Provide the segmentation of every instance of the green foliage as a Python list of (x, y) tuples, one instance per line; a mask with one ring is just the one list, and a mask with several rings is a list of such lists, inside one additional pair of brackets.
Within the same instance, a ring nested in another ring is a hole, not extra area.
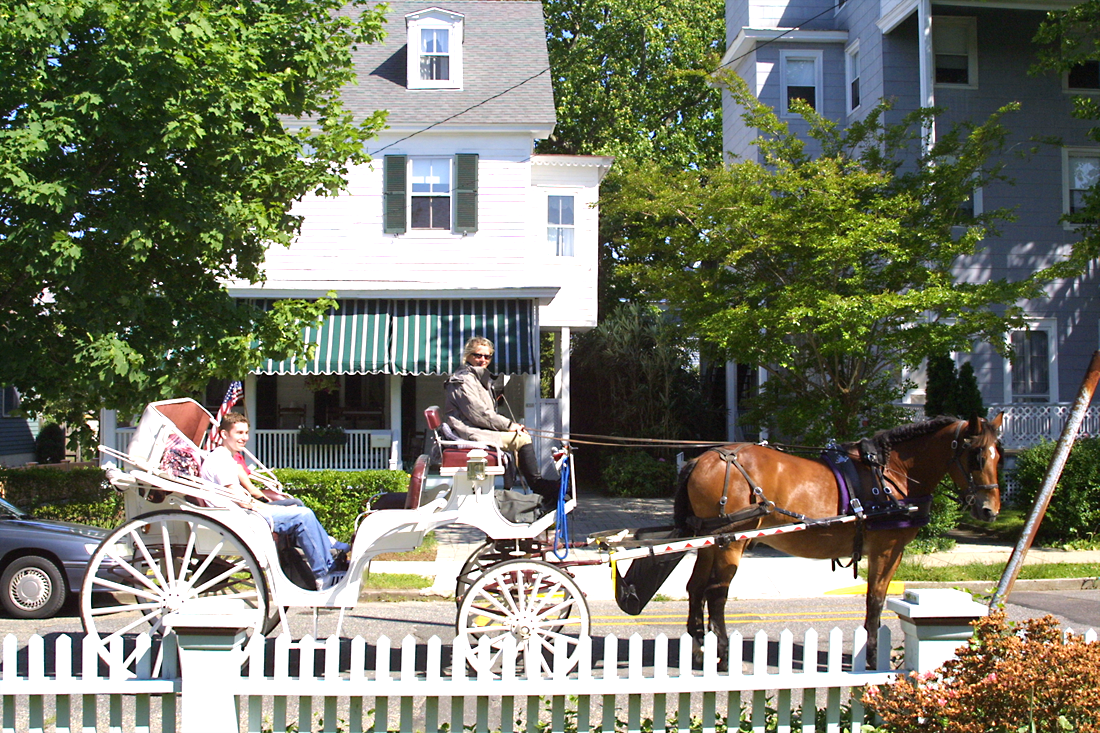
[(984, 417), (986, 413), (972, 364), (968, 361), (956, 371), (954, 362), (947, 353), (929, 354), (927, 365), (927, 379), (925, 413), (928, 418), (944, 415), (970, 419), (975, 416)]
[(759, 159), (679, 172), (647, 164), (628, 166), (620, 189), (601, 203), (601, 215), (620, 216), (627, 222), (623, 261), (641, 298), (665, 303), (711, 358), (763, 367), (769, 377), (747, 420), (792, 439), (816, 442), (853, 439), (871, 430), (897, 425), (898, 416), (891, 407), (907, 387), (898, 377), (903, 367), (915, 368), (930, 353), (967, 349), (978, 339), (1005, 350), (1004, 333), (1022, 326), (1021, 298), (1037, 297), (1054, 272), (1046, 269), (1020, 281), (959, 282), (953, 272), (958, 259), (974, 254), (1008, 212), (994, 209), (972, 217), (959, 208), (975, 187), (1003, 178), (1001, 167), (989, 161), (1003, 146), (1005, 131), (998, 122), (1014, 105), (998, 111), (986, 123), (943, 130), (927, 152), (918, 132), (933, 112), (923, 109), (892, 125), (884, 121), (890, 104), (882, 103), (861, 121), (841, 127), (801, 107), (817, 155), (736, 77), (723, 76), (749, 127), (755, 128)]
[(353, 536), (356, 518), (363, 510), (367, 502), (382, 493), (406, 491), (408, 485), (409, 475), (401, 471), (377, 470), (354, 471), (275, 469), (273, 472), (289, 493), (300, 499), (313, 511), (330, 535), (346, 541)]
[[(1037, 539), (1047, 544), (1056, 544), (1093, 539), (1100, 535), (1100, 437), (1079, 438), (1073, 446), (1037, 534)], [(1023, 451), (1017, 456), (1014, 475), (1019, 487), (1013, 497), (1013, 503), (1025, 512), (1032, 507), (1039, 492), (1055, 449), (1055, 443), (1046, 441)]]
[(602, 473), (603, 484), (609, 494), (616, 496), (637, 497), (668, 497), (673, 494), (676, 480), (676, 469), (675, 462), (664, 458), (656, 458), (641, 449), (621, 449), (607, 457)]
[(81, 468), (66, 470), (55, 468), (32, 467), (20, 469), (0, 469), (0, 483), (3, 487), (5, 498), (12, 504), (38, 517), (86, 524), (112, 529), (121, 524), (124, 518), (122, 496), (108, 486), (102, 468)]
[(66, 436), (63, 428), (55, 423), (49, 423), (42, 428), (35, 439), (35, 461), (41, 464), (63, 463), (65, 456), (65, 444)]
[(930, 523), (919, 530), (917, 536), (906, 548), (907, 552), (926, 553), (950, 550), (956, 545), (955, 541), (946, 534), (957, 527), (963, 515), (963, 511), (952, 493), (955, 488), (950, 478), (945, 478), (934, 493), (930, 513)]
[(544, 0), (548, 51), (553, 77), (558, 122), (551, 137), (539, 144), (539, 153), (610, 154), (621, 160), (659, 160), (665, 165), (680, 168), (720, 162), (722, 147), (719, 90), (708, 84), (708, 75), (724, 52), (724, 3), (720, 0), (675, 0), (643, 6), (629, 0)]
[[(381, 37), (381, 7), (341, 10), (345, 0), (288, 0), (276, 3), (62, 0), (46, 3), (0, 0), (0, 285), (0, 354), (0, 383), (21, 387), (30, 413), (46, 411), (75, 428), (101, 406), (133, 412), (152, 399), (192, 392), (212, 377), (238, 377), (266, 357), (282, 358), (302, 350), (301, 327), (315, 320), (329, 304), (286, 301), (268, 310), (228, 296), (226, 281), (258, 282), (267, 247), (291, 243), (301, 223), (290, 207), (307, 193), (335, 193), (343, 186), (348, 163), (367, 161), (364, 144), (383, 123), (382, 113), (356, 120), (341, 107), (340, 88), (354, 80), (350, 48)], [(297, 117), (310, 123), (290, 130), (283, 121)]]

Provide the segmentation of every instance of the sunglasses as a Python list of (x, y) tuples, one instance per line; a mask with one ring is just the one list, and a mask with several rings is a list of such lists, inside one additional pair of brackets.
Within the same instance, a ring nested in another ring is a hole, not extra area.
[(476, 353), (472, 353), (469, 355), (473, 358), (483, 358), (488, 360), (492, 360), (492, 354)]

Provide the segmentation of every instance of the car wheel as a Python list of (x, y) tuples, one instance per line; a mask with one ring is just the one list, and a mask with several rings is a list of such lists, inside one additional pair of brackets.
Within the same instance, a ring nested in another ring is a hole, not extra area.
[(27, 556), (15, 559), (5, 570), (0, 578), (0, 601), (7, 612), (17, 618), (34, 619), (51, 617), (57, 613), (64, 604), (68, 591), (63, 574), (51, 560), (37, 556)]

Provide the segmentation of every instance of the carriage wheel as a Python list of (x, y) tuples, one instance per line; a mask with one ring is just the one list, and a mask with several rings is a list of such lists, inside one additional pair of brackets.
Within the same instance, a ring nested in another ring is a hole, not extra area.
[(171, 611), (217, 607), (217, 612), (241, 612), (255, 630), (263, 631), (269, 607), (266, 579), (251, 551), (234, 532), (217, 521), (202, 515), (178, 511), (164, 511), (136, 517), (115, 530), (100, 545), (91, 558), (81, 589), (81, 618), (88, 640), (99, 643), (99, 654), (108, 661), (108, 646), (117, 639), (122, 642), (125, 668), (131, 676), (136, 675), (140, 652), (133, 644), (133, 636), (147, 632), (153, 642), (152, 665), (146, 672), (159, 677), (163, 657), (160, 644), (164, 631), (163, 619)]
[(456, 578), (455, 598), (456, 604), (460, 605), (473, 582), (483, 574), (489, 567), (508, 560), (541, 557), (540, 546), (530, 540), (519, 541), (517, 545), (511, 549), (503, 549), (511, 540), (500, 541), (492, 540), (487, 540), (477, 547), (465, 562)]
[[(553, 652), (560, 639), (567, 653), (565, 668), (570, 671), (580, 660), (581, 640), (589, 635), (589, 612), (584, 596), (571, 576), (548, 563), (536, 560), (510, 560), (491, 567), (472, 583), (459, 608), (456, 632), (466, 639), (469, 651), (466, 661), (476, 672), (495, 673), (501, 670), (505, 639), (511, 637), (516, 642), (517, 670), (522, 666), (531, 675), (552, 673), (554, 666)], [(488, 659), (478, 656), (478, 645), (481, 638), (486, 638), (490, 647)]]

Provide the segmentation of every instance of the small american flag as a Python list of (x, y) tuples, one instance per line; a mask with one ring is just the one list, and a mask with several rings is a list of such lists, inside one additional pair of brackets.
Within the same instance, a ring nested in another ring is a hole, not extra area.
[(243, 384), (239, 381), (232, 381), (230, 385), (215, 418), (215, 423), (211, 430), (208, 440), (209, 448), (213, 449), (221, 444), (221, 440), (219, 428), (222, 419), (243, 396)]

